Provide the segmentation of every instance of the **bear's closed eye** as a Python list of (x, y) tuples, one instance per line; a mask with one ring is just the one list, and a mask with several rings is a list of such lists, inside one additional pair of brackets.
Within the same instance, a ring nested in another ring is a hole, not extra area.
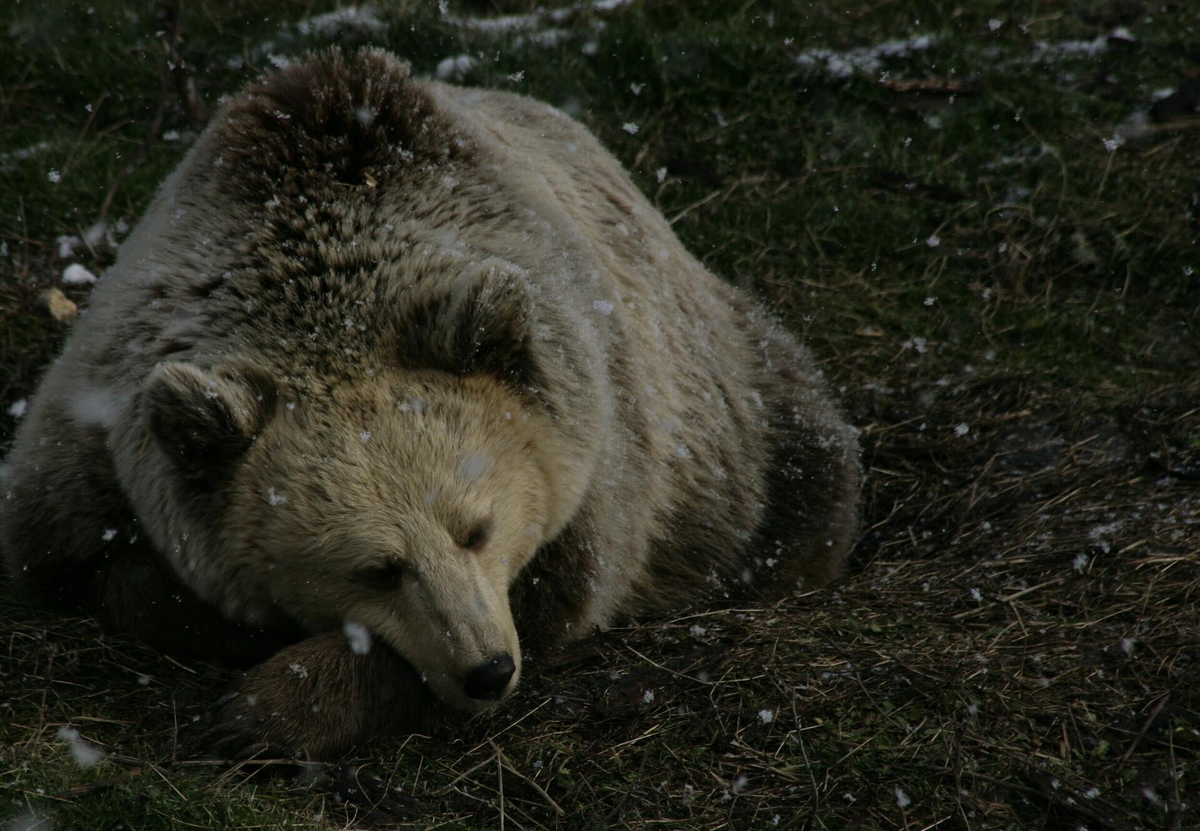
[(404, 564), (393, 560), (361, 569), (355, 572), (354, 577), (356, 581), (371, 587), (384, 589), (393, 588), (399, 585), (407, 570)]
[(492, 524), (491, 520), (483, 520), (474, 524), (467, 533), (458, 542), (461, 547), (470, 550), (479, 550), (486, 544), (491, 535), (492, 529)]

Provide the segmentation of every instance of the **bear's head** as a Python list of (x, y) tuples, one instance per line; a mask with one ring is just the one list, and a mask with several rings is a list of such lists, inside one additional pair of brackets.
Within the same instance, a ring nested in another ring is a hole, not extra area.
[[(502, 316), (466, 314), (465, 331), (450, 325), (479, 304), (450, 302), (426, 317), (439, 320), (437, 334), (406, 328), (416, 342), (389, 346), (402, 360), (300, 393), (265, 370), (242, 364), (204, 368), (178, 363), (159, 364), (147, 383), (144, 396), (148, 431), (178, 472), (179, 493), (209, 513), (220, 544), (211, 553), (239, 588), (265, 598), (311, 631), (345, 628), (352, 649), (364, 650), (381, 641), (412, 663), (443, 702), (465, 709), (478, 710), (509, 694), (519, 679), (522, 655), (507, 593), (539, 548), (568, 522), (580, 490), (564, 463), (551, 417), (524, 392), (519, 331), (486, 338)], [(465, 368), (464, 348), (480, 363)]]

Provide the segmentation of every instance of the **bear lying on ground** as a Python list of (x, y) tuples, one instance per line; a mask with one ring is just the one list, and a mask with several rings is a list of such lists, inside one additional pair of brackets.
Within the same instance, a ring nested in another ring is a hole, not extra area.
[(411, 79), (407, 65), (378, 50), (343, 56), (335, 50), (281, 69), (228, 102), (171, 177), (92, 295), (89, 310), (43, 381), (11, 451), (0, 503), (0, 545), (17, 584), (49, 601), (83, 605), (113, 630), (130, 633), (167, 652), (251, 667), (218, 718), (224, 753), (266, 743), (279, 752), (329, 757), (383, 733), (412, 729), (437, 708), (479, 709), (511, 693), (521, 673), (522, 647), (558, 645), (625, 616), (649, 615), (716, 597), (767, 598), (822, 585), (838, 574), (854, 534), (860, 474), (855, 433), (833, 407), (807, 352), (752, 298), (715, 278), (685, 249), (615, 160), (581, 125), (546, 105), (519, 96)]

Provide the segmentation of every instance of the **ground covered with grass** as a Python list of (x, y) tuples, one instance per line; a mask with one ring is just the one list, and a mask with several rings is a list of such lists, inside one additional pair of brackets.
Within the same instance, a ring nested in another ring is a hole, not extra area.
[(531, 94), (581, 119), (616, 153), (690, 246), (715, 272), (765, 297), (816, 352), (862, 433), (867, 468), (863, 536), (844, 582), (766, 609), (690, 610), (670, 620), (632, 622), (542, 662), (501, 710), (431, 735), (379, 743), (340, 765), (294, 768), (207, 761), (201, 735), (229, 675), (218, 668), (177, 662), (101, 632), (92, 621), (51, 616), (7, 595), (0, 603), (0, 820), (12, 828), (632, 828), (1181, 829), (1200, 826), (1200, 376), (1200, 9), (1181, 0), (911, 2), (647, 0), (539, 7), (516, 0), (393, 2), (337, 9), (327, 2), (202, 0), (156, 5), (100, 0), (6, 4), (0, 14), (0, 440), (11, 434), (40, 373), (69, 329), (70, 304), (45, 312), (50, 287), (86, 309), (88, 285), (60, 282), (71, 263), (102, 275), (126, 231), (225, 95), (287, 57), (327, 44), (381, 44), (409, 58), (418, 72)]

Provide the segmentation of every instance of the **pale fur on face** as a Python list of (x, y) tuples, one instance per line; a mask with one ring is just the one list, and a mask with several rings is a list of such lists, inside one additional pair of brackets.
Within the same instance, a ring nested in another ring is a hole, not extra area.
[(339, 388), (322, 397), (283, 403), (259, 436), (235, 478), (225, 520), (227, 550), (249, 580), (257, 580), (285, 612), (312, 630), (340, 628), (347, 622), (361, 624), (415, 666), (442, 701), (468, 710), (486, 705), (465, 695), (463, 681), (471, 669), (508, 652), (518, 668), (505, 693), (516, 687), (522, 657), (508, 599), (508, 589), (559, 520), (549, 512), (554, 474), (539, 461), (547, 458), (538, 438), (548, 433), (538, 416), (494, 379), (432, 372), (373, 379)]

